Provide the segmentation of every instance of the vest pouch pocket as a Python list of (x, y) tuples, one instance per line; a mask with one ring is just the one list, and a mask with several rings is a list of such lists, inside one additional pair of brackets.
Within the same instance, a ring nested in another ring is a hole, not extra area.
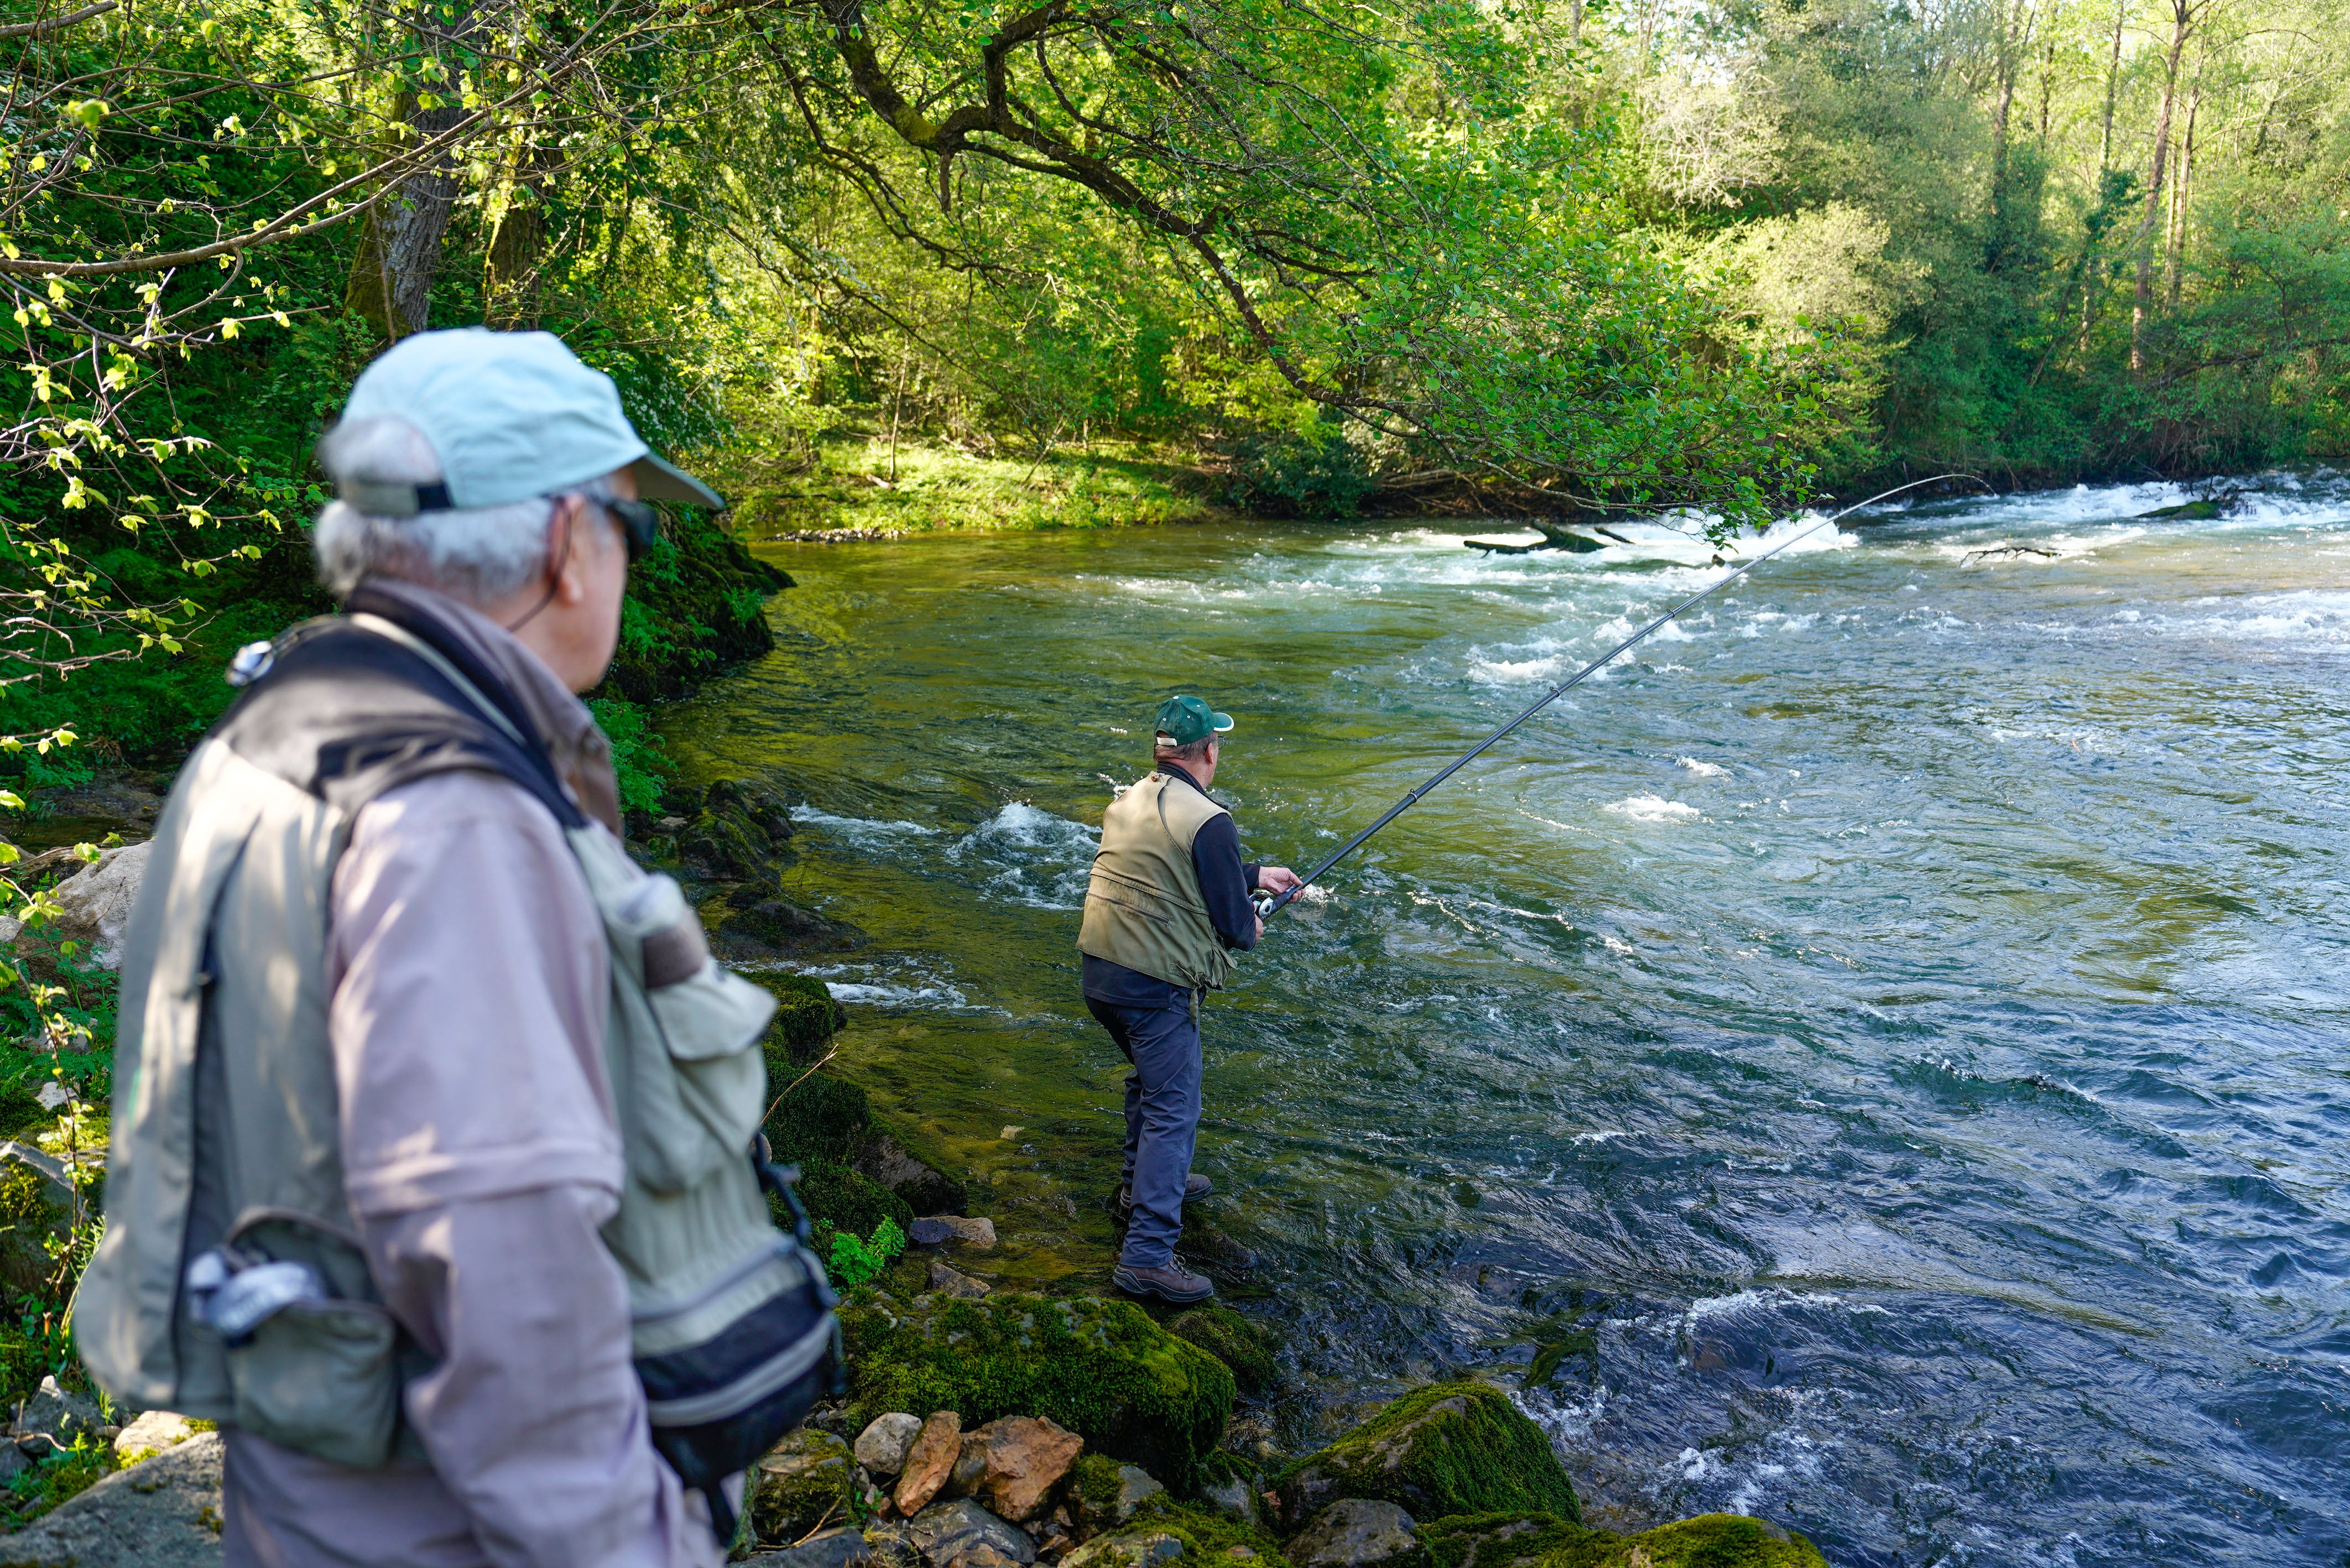
[(629, 1154), (650, 1184), (674, 1189), (697, 1183), (723, 1163), (739, 1159), (757, 1128), (766, 1096), (765, 1063), (757, 1044), (776, 1007), (771, 993), (713, 962), (706, 962), (695, 974), (673, 983), (646, 990), (643, 998), (660, 1035), (659, 1063), (644, 1063), (667, 1083), (637, 1101), (639, 1138)]
[(385, 1309), (362, 1301), (297, 1301), (275, 1311), (244, 1339), (225, 1350), (237, 1428), (296, 1451), (356, 1469), (380, 1469), (391, 1456), (401, 1387), (395, 1362), (396, 1324)]

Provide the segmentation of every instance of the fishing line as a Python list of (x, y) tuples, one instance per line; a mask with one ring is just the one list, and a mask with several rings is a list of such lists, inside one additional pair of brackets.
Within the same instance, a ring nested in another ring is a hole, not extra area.
[(1672, 620), (1790, 546), (1863, 508), (1916, 487), (1951, 479), (1981, 480), (1970, 474), (1946, 473), (1911, 482), (1876, 494), (1805, 527), (1762, 554), (1731, 569), (1721, 578), (1664, 612), (1527, 707), (1412, 791), (1302, 877), (1297, 886), (1277, 896), (1262, 895), (1254, 901), (1260, 917), (1268, 917), (1287, 905), (1341, 860), (1467, 763), (1500, 742), (1540, 711)]

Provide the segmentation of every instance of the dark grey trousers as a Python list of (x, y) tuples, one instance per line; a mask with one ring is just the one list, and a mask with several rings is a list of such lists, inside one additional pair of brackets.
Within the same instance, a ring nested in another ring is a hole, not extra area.
[(1183, 1192), (1191, 1168), (1201, 1106), (1202, 1051), (1195, 1008), (1188, 1002), (1167, 1007), (1126, 1007), (1088, 997), (1087, 1007), (1134, 1066), (1125, 1085), (1125, 1181), (1132, 1189), (1132, 1211), (1119, 1262), (1131, 1268), (1155, 1268), (1171, 1265), (1180, 1231)]

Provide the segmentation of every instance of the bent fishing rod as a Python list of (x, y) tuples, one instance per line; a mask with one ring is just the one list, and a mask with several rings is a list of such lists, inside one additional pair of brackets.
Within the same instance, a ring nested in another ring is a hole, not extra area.
[(1952, 479), (1976, 479), (1969, 474), (1947, 473), (1911, 482), (1876, 494), (1811, 524), (1659, 615), (1530, 705), (1427, 780), (1304, 876), (1295, 887), (1279, 895), (1260, 895), (1254, 901), (1260, 919), (1269, 917), (1293, 901), (1340, 861), (1472, 760), (1486, 752), (1544, 708), (1674, 619), (1794, 545), (1859, 510), (1917, 487)]

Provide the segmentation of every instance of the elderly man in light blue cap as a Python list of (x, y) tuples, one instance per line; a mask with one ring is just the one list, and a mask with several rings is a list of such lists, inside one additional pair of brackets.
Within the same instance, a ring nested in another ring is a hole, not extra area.
[[(101, 1384), (128, 1404), (218, 1418), (226, 1439), (223, 1548), (231, 1565), (717, 1567), (731, 1542), (743, 1441), (771, 1442), (831, 1379), (830, 1296), (770, 1221), (749, 1149), (763, 1093), (754, 1044), (773, 1001), (714, 966), (674, 886), (624, 856), (609, 746), (576, 695), (599, 681), (615, 649), (629, 562), (655, 541), (653, 498), (717, 507), (717, 494), (653, 453), (628, 421), (613, 384), (547, 334), (458, 330), (410, 337), (366, 369), (318, 455), (337, 491), (314, 529), (320, 574), (347, 610), (241, 652), (230, 678), (246, 688), (174, 785), (126, 939), (108, 1229), (77, 1306), (78, 1343)], [(659, 1312), (642, 1303), (632, 1212), (720, 1183), (748, 1249)], [(748, 1394), (698, 1391), (676, 1347), (702, 1355), (716, 1324), (751, 1336), (764, 1382)], [(659, 1014), (676, 1046), (616, 1085), (625, 1004)]]

